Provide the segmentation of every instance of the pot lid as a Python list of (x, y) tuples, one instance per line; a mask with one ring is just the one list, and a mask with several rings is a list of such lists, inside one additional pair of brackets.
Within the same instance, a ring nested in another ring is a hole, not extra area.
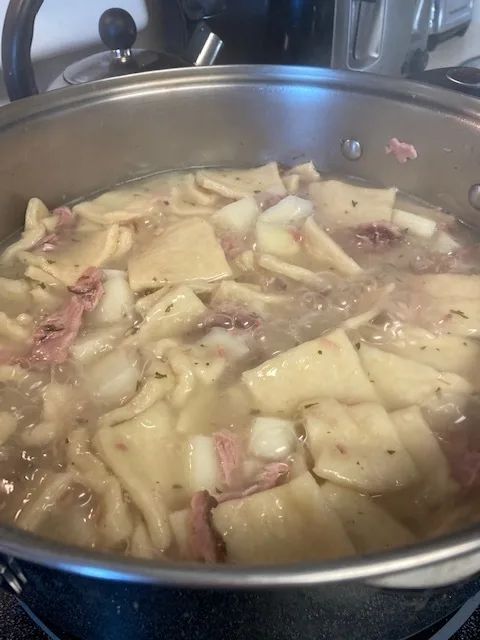
[(166, 69), (187, 66), (186, 62), (178, 56), (166, 53), (140, 49), (125, 49), (100, 52), (74, 63), (66, 68), (63, 74), (64, 80), (71, 85), (81, 84), (97, 80), (126, 75), (139, 72), (160, 69)]
[(137, 33), (135, 22), (128, 12), (119, 8), (113, 8), (104, 12), (99, 19), (99, 34), (102, 41), (109, 50), (98, 53), (76, 62), (65, 69), (63, 76), (66, 82), (73, 85), (81, 84), (97, 80), (157, 69), (165, 69), (186, 66), (186, 62), (180, 57), (169, 53), (132, 48), (136, 39)]

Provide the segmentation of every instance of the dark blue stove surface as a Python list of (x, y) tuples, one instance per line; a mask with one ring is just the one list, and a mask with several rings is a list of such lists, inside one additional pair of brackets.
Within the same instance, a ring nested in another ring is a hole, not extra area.
[[(480, 592), (455, 614), (451, 617), (438, 623), (431, 628), (414, 636), (410, 640), (478, 640), (480, 636)], [(33, 621), (14, 597), (0, 591), (0, 639), (5, 640), (80, 640), (68, 637), (60, 637), (48, 634), (41, 630), (37, 624)], [(98, 638), (98, 640), (111, 640), (106, 638)]]

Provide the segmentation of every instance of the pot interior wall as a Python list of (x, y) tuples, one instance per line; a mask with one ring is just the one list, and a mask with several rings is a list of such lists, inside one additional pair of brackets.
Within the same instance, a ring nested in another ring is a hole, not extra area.
[[(273, 159), (289, 164), (312, 158), (320, 170), (358, 176), (379, 185), (394, 185), (472, 221), (478, 215), (468, 204), (468, 189), (475, 181), (480, 154), (480, 145), (475, 145), (479, 123), (475, 116), (473, 99), (428, 87), (364, 75), (310, 69), (237, 67), (144, 74), (62, 90), (9, 105), (0, 115), (0, 233), (3, 237), (20, 227), (27, 199), (35, 194), (53, 206), (153, 172), (198, 166), (253, 166)], [(402, 165), (384, 151), (391, 136), (415, 144), (419, 158)], [(341, 152), (341, 140), (353, 137), (361, 142), (364, 154), (357, 162), (346, 159)]]

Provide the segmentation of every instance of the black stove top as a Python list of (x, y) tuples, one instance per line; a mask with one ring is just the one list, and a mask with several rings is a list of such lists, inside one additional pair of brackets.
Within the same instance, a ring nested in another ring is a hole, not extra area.
[[(431, 628), (414, 636), (410, 640), (477, 640), (480, 636), (480, 593), (469, 601), (455, 614), (449, 618), (438, 623)], [(0, 591), (0, 639), (5, 640), (79, 640), (67, 637), (59, 638), (55, 635), (50, 635), (41, 630), (37, 624), (33, 621), (14, 597)]]

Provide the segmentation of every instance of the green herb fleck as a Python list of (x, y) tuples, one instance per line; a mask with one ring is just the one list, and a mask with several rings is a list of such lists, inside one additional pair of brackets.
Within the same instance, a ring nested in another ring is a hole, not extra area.
[(468, 319), (468, 317), (464, 312), (460, 310), (450, 309), (450, 313), (452, 313), (461, 317), (464, 319)]
[(168, 313), (173, 309), (174, 305), (173, 303), (169, 304), (165, 309), (165, 313)]
[(167, 375), (159, 372), (155, 372), (155, 378), (158, 379), (162, 379), (167, 377)]
[(318, 354), (321, 355), (323, 354), (323, 351), (322, 350), (318, 350)]
[(358, 341), (355, 345), (355, 347), (358, 351), (360, 349), (361, 345), (360, 341), (359, 343)]
[(386, 451), (388, 452), (387, 453), (390, 455), (392, 455), (396, 453), (396, 450), (390, 449)]

